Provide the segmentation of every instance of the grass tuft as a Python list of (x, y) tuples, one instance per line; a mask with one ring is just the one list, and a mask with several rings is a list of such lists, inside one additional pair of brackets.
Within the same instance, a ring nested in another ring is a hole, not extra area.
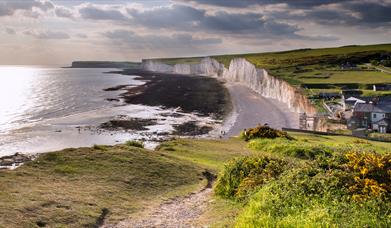
[(144, 144), (141, 142), (133, 140), (129, 140), (128, 142), (127, 140), (125, 144), (128, 146), (133, 147), (144, 148)]

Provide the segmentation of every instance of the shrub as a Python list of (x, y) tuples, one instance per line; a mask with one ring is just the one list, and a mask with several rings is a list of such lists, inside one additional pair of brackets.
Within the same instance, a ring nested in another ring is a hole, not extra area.
[(372, 200), (364, 201), (359, 203), (351, 201), (348, 193), (347, 182), (350, 177), (347, 173), (340, 169), (330, 170), (325, 170), (314, 167), (299, 168), (285, 172), (278, 180), (270, 182), (261, 188), (250, 198), (249, 202), (237, 220), (236, 227), (389, 227), (391, 222), (390, 218), (389, 209), (390, 204), (386, 201)]
[(381, 155), (374, 152), (357, 152), (355, 151), (345, 154), (348, 159), (347, 167), (348, 171), (352, 172), (354, 176), (354, 183), (348, 188), (353, 195), (353, 199), (359, 201), (370, 198), (379, 198), (390, 197), (391, 191), (391, 154)]
[(142, 148), (144, 148), (144, 144), (141, 142), (133, 140), (129, 140), (128, 142), (127, 140), (125, 144), (128, 146)]
[(277, 159), (272, 159), (265, 156), (247, 156), (232, 160), (227, 164), (219, 176), (215, 189), (215, 194), (228, 198), (244, 199), (253, 191), (255, 187), (260, 186), (272, 179), (277, 178), (284, 170), (287, 162)]
[(379, 65), (379, 61), (377, 60), (370, 60), (370, 62), (371, 64), (376, 66)]
[(271, 128), (269, 126), (265, 125), (259, 125), (259, 126), (242, 131), (240, 135), (241, 138), (247, 141), (252, 139), (259, 138), (273, 138), (271, 139), (282, 137), (290, 140), (293, 139), (292, 137), (287, 134), (287, 132), (282, 131)]

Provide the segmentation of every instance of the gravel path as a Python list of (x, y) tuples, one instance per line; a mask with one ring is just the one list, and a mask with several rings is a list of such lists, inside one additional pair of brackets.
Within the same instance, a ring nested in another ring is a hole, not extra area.
[(125, 220), (115, 225), (106, 225), (105, 228), (125, 228), (132, 227), (130, 228), (153, 227), (165, 228), (190, 227), (199, 227), (200, 225), (196, 224), (196, 220), (201, 216), (208, 206), (212, 192), (212, 184), (216, 176), (208, 172), (203, 172), (204, 176), (208, 179), (208, 185), (201, 190), (190, 194), (184, 197), (178, 197), (163, 203), (152, 211), (146, 216), (142, 218)]
[(267, 123), (271, 127), (279, 129), (283, 127), (294, 128), (298, 128), (299, 122), (299, 114), (289, 111), (289, 110), (287, 105), (274, 99), (266, 98), (259, 95), (244, 85), (236, 84), (227, 84), (227, 87), (231, 95), (232, 102), (234, 103), (234, 116), (235, 120), (227, 132), (226, 137), (236, 136), (244, 129), (253, 127), (259, 124), (263, 124)]

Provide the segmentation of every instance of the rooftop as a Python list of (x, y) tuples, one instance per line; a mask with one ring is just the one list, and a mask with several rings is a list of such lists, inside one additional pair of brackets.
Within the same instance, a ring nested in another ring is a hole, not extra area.
[(354, 108), (354, 112), (372, 112), (387, 113), (391, 113), (391, 103), (380, 103), (376, 104), (372, 103), (357, 103)]

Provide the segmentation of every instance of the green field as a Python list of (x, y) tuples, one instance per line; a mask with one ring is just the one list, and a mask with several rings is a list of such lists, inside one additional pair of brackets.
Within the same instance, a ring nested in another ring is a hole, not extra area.
[(370, 84), (391, 83), (391, 74), (389, 74), (377, 71), (330, 71), (324, 70), (326, 71), (319, 71), (310, 73), (300, 74), (297, 75), (299, 81), (306, 84), (310, 84), (314, 83), (319, 84), (342, 84), (353, 83)]
[(355, 59), (372, 55), (378, 53), (391, 52), (391, 44), (380, 44), (376, 45), (355, 45), (342, 47), (330, 48), (308, 49), (301, 49), (289, 51), (261, 53), (228, 55), (212, 56), (227, 66), (233, 58), (243, 57), (257, 66), (261, 68), (271, 69), (282, 68), (300, 65), (309, 65), (318, 64), (321, 62), (326, 62), (343, 61), (347, 59)]

